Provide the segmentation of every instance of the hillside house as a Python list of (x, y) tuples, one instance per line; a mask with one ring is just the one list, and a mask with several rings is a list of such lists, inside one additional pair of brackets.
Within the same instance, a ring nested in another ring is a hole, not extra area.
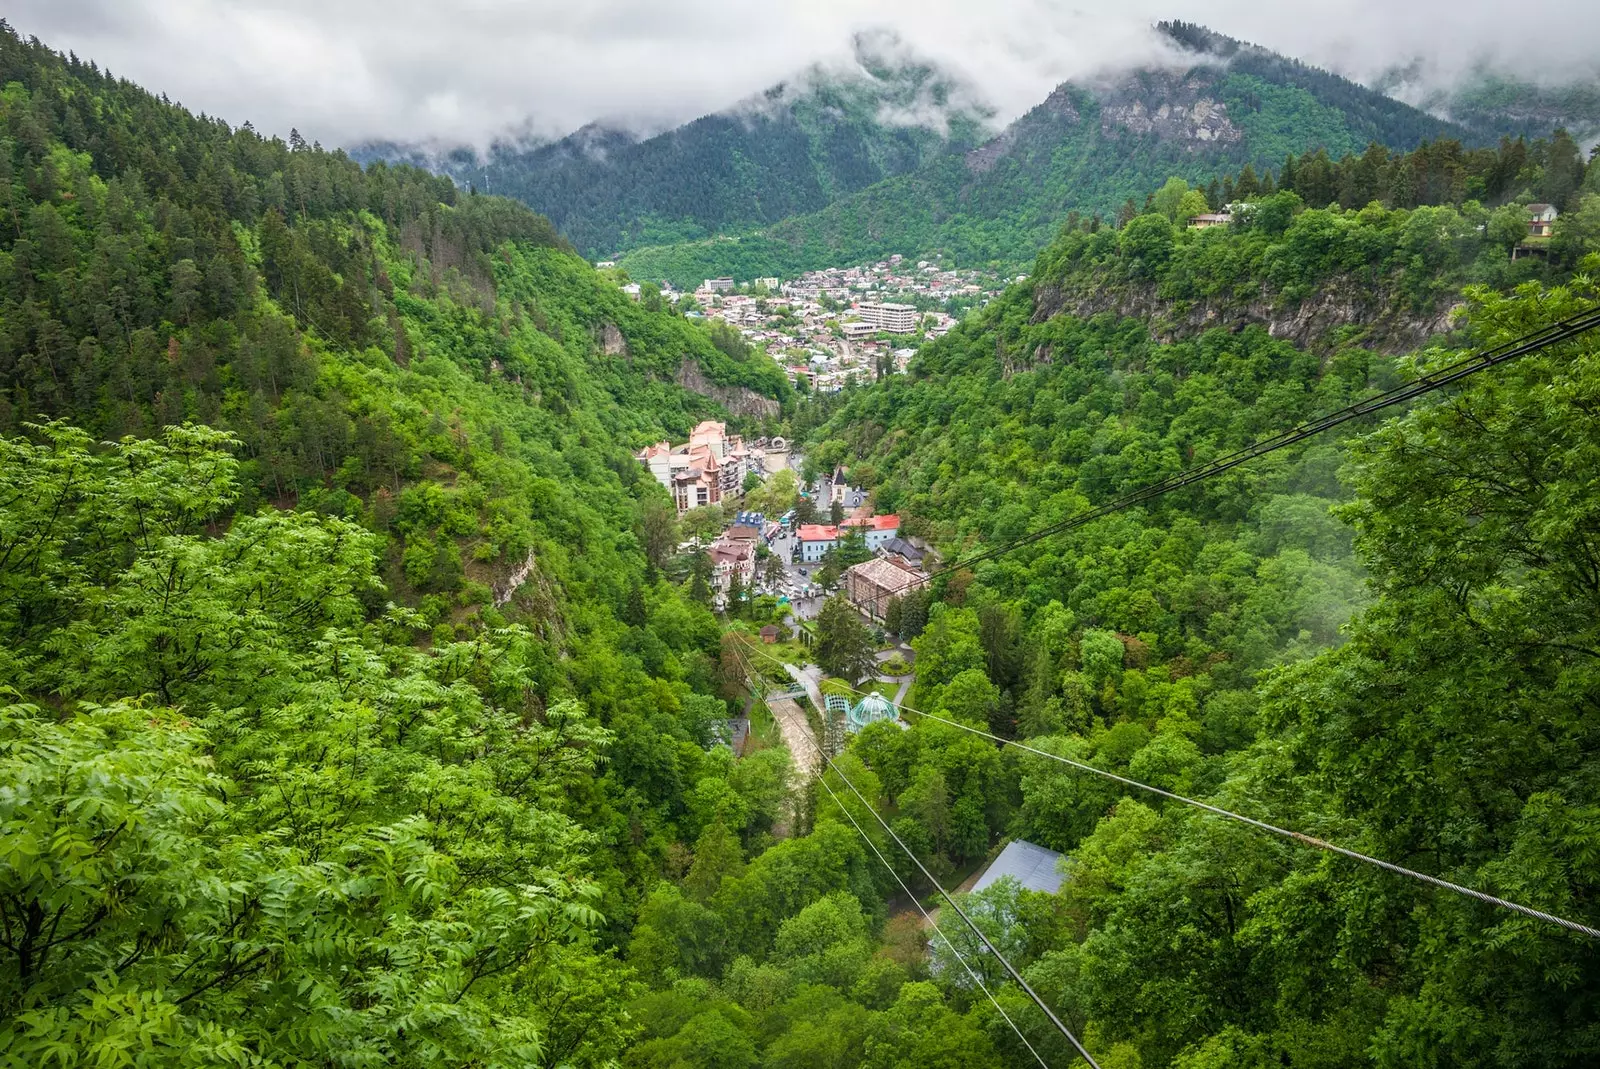
[(891, 540), (897, 537), (900, 525), (899, 516), (891, 514), (886, 516), (872, 516), (867, 518), (847, 520), (840, 526), (846, 528), (860, 528), (863, 534), (866, 548), (875, 553)]
[(1553, 235), (1554, 224), (1559, 214), (1557, 210), (1553, 205), (1546, 203), (1533, 203), (1528, 206), (1529, 215), (1528, 230), (1528, 237), (1549, 237)]
[(926, 557), (926, 553), (918, 547), (896, 535), (879, 546), (876, 551), (881, 556), (891, 556), (898, 557), (902, 563), (916, 569), (922, 566)]
[(1190, 217), (1187, 224), (1190, 229), (1204, 229), (1229, 225), (1233, 220), (1232, 214), (1224, 211), (1219, 213), (1205, 213)]
[(741, 585), (748, 587), (755, 577), (755, 551), (753, 542), (720, 540), (708, 548), (707, 552), (712, 564), (712, 586), (718, 592), (724, 594), (728, 592), (733, 579), (737, 577)]
[(972, 889), (974, 893), (984, 890), (1006, 876), (1014, 879), (1026, 890), (1055, 894), (1060, 890), (1063, 879), (1059, 864), (1063, 854), (1024, 840), (1012, 840), (975, 881)]

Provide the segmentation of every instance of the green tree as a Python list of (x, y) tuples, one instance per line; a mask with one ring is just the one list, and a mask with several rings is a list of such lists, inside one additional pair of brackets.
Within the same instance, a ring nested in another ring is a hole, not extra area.
[(816, 626), (817, 637), (813, 652), (818, 664), (830, 675), (854, 682), (869, 674), (873, 667), (873, 646), (869, 632), (856, 610), (842, 595), (834, 595), (825, 602), (817, 617)]

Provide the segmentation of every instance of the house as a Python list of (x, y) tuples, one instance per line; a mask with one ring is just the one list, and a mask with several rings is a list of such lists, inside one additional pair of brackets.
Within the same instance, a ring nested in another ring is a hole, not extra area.
[(1188, 221), (1188, 227), (1192, 229), (1203, 229), (1229, 225), (1233, 220), (1232, 214), (1228, 212), (1220, 212), (1218, 213), (1205, 213), (1190, 217)]
[(779, 634), (779, 628), (775, 625), (769, 624), (764, 626), (760, 630), (760, 637), (763, 643), (770, 644), (776, 644)]
[(1064, 878), (1059, 867), (1063, 854), (1024, 840), (1012, 840), (977, 879), (972, 888), (974, 893), (984, 890), (1002, 878), (1009, 876), (1028, 890), (1052, 894), (1058, 893)]
[(879, 557), (850, 567), (844, 574), (844, 590), (849, 601), (874, 620), (883, 621), (891, 602), (903, 596), (922, 582), (923, 576), (907, 566), (895, 562), (893, 558)]
[(1558, 217), (1559, 213), (1553, 205), (1546, 203), (1533, 203), (1528, 206), (1529, 217), (1528, 228), (1528, 237), (1552, 237), (1554, 223)]
[(730, 542), (738, 541), (753, 542), (760, 537), (761, 533), (757, 527), (739, 524), (735, 524), (727, 529), (723, 535), (723, 539)]
[(753, 542), (719, 540), (707, 549), (712, 565), (713, 588), (720, 593), (727, 593), (735, 576), (742, 586), (748, 586), (753, 580), (755, 572), (755, 552)]
[(845, 521), (841, 526), (851, 528), (860, 528), (863, 532), (866, 548), (875, 553), (886, 543), (897, 536), (900, 523), (898, 515), (874, 516), (859, 520), (853, 519)]
[(802, 563), (814, 563), (820, 561), (830, 549), (838, 544), (838, 528), (831, 525), (808, 524), (800, 526), (798, 534)]
[(884, 557), (892, 556), (897, 557), (906, 564), (914, 568), (920, 568), (926, 557), (926, 553), (911, 543), (895, 535), (881, 544), (876, 551)]

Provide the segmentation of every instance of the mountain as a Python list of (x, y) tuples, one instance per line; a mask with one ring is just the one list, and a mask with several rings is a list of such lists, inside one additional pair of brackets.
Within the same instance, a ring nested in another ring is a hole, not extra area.
[[(1591, 850), (1600, 740), (1592, 721), (1600, 597), (1591, 577), (1600, 512), (1588, 491), (1600, 467), (1600, 340), (1592, 335), (1483, 373), (1394, 417), (1354, 424), (946, 575), (941, 598), (912, 595), (889, 613), (894, 631), (912, 632), (918, 678), (906, 704), (1032, 747), (1002, 751), (1018, 765), (1010, 835), (1061, 852), (1062, 889), (1046, 899), (992, 887), (965, 904), (1013, 941), (1028, 981), (1075, 1015), (1101, 1064), (1175, 1067), (1517, 1065), (1528, 1048), (1575, 1067), (1600, 1054), (1593, 950), (1560, 929), (1268, 837), (1087, 772), (1088, 766), (1337, 842), (1417, 870), (1597, 917), (1600, 869)], [(1594, 222), (1571, 270), (1539, 257), (1509, 258), (1528, 216), (1518, 207), (1508, 239), (1481, 206), (1300, 210), (1292, 192), (1254, 198), (1236, 226), (1187, 229), (1156, 207), (1115, 230), (1084, 220), (1063, 228), (1022, 281), (917, 354), (908, 371), (853, 393), (806, 445), (822, 471), (838, 464), (949, 560), (998, 546), (1460, 359), (1460, 344), (1495, 346), (1595, 304), (1600, 182), (1580, 201)], [(896, 802), (896, 834), (933, 856), (961, 853), (957, 796), (980, 822), (988, 769), (951, 759), (953, 729), (913, 713), (908, 730), (859, 735), (850, 749)]]
[(1096, 81), (1064, 83), (995, 138), (963, 154), (946, 154), (911, 174), (890, 178), (814, 212), (741, 237), (633, 251), (623, 263), (634, 276), (684, 282), (717, 274), (786, 274), (829, 264), (861, 262), (895, 252), (909, 255), (942, 252), (962, 262), (1025, 266), (1068, 213), (1112, 215), (1130, 198), (1138, 203), (1169, 176), (1180, 176), (1204, 186), (1211, 178), (1249, 163), (1258, 169), (1276, 168), (1288, 154), (1324, 148), (1333, 157), (1364, 150), (1371, 141), (1396, 149), (1443, 137), (1474, 140), (1472, 132), (1338, 76), (1196, 26), (1167, 22), (1159, 28), (1176, 51), (1177, 65), (1128, 71)]
[[(887, 177), (909, 172), (946, 150), (970, 147), (982, 139), (993, 111), (957, 79), (912, 56), (890, 34), (864, 33), (854, 39), (853, 62), (844, 68), (817, 66), (729, 109), (642, 140), (625, 130), (595, 123), (552, 143), (530, 146), (497, 143), (481, 161), (462, 151), (434, 156), (434, 165), (458, 180), (516, 198), (547, 215), (574, 244), (593, 257), (605, 256), (621, 249), (756, 227), (819, 209), (839, 197)], [(416, 150), (390, 149), (390, 155), (411, 156)], [(382, 146), (361, 151), (384, 154)]]
[(1545, 85), (1484, 71), (1449, 90), (1430, 92), (1416, 99), (1417, 105), (1488, 136), (1544, 137), (1557, 128), (1565, 128), (1575, 141), (1588, 149), (1600, 141), (1600, 78)]

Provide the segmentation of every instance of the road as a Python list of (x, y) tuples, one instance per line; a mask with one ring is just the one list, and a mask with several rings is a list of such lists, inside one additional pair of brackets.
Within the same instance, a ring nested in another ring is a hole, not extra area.
[[(799, 545), (794, 535), (785, 535), (771, 542), (770, 549), (783, 565), (786, 579), (791, 588), (797, 591), (812, 581), (813, 574), (820, 568), (820, 564), (798, 565), (791, 562), (791, 555)], [(820, 610), (824, 599), (820, 597), (802, 598), (791, 594), (791, 610), (798, 619), (813, 619)], [(758, 589), (763, 589), (758, 578)]]
[(820, 715), (824, 712), (826, 707), (820, 688), (820, 683), (823, 677), (820, 667), (809, 663), (802, 668), (789, 663), (783, 666), (792, 678), (803, 686), (814, 707)]

